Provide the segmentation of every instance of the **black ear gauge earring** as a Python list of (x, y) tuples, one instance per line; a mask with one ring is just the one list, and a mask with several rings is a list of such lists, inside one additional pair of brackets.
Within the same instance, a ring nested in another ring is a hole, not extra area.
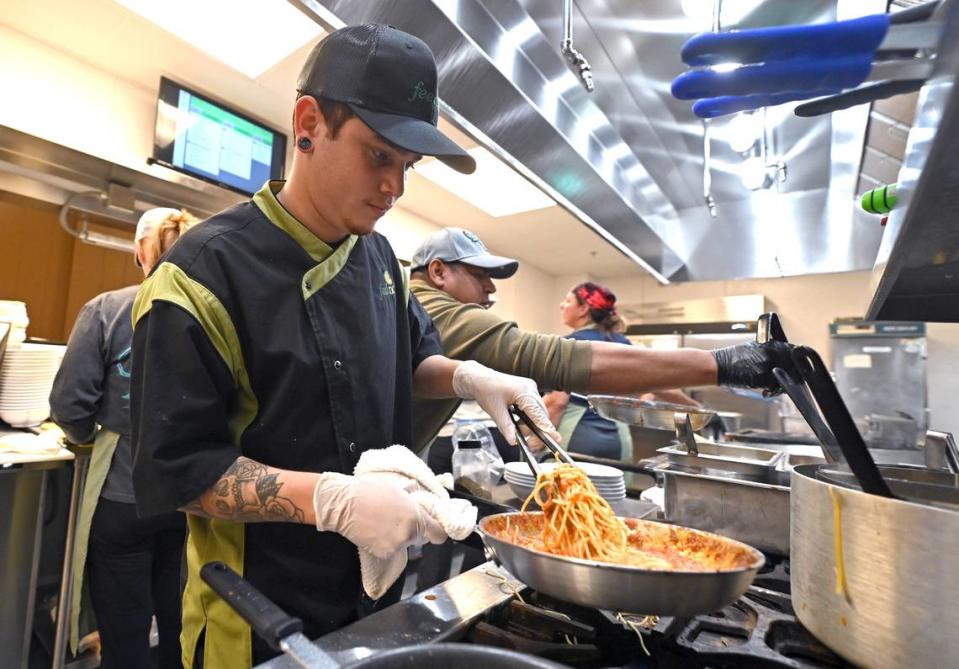
[(299, 149), (305, 152), (312, 150), (312, 142), (309, 138), (305, 137), (300, 137), (297, 141), (297, 145)]

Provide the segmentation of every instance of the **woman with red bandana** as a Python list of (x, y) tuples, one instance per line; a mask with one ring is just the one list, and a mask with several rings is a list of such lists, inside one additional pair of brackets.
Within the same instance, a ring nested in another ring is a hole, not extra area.
[[(630, 454), (631, 446), (628, 426), (608, 420), (589, 410), (586, 400), (555, 390), (544, 398), (552, 420), (556, 424), (563, 438), (563, 444), (570, 451), (603, 458), (620, 459)], [(573, 339), (593, 341), (606, 341), (630, 345), (629, 341), (622, 333), (626, 325), (616, 310), (616, 297), (607, 287), (591, 282), (585, 282), (574, 287), (565, 297), (560, 307), (564, 324), (574, 330), (568, 337)]]

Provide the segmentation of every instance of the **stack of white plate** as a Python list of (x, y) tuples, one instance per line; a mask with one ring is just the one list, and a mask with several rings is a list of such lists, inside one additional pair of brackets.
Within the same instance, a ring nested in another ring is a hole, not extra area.
[(6, 323), (10, 324), (10, 330), (7, 343), (7, 348), (19, 348), (26, 337), (26, 329), (29, 323), (27, 315), (26, 306), (25, 302), (6, 300), (0, 300), (0, 324)]
[(49, 416), (50, 410), (48, 400), (54, 379), (65, 351), (65, 346), (25, 343), (17, 347), (7, 349), (0, 365), (0, 419), (14, 427), (24, 427), (39, 424)]
[[(601, 496), (611, 503), (624, 499), (626, 494), (623, 472), (616, 468), (604, 465), (591, 463), (578, 463), (596, 487)], [(504, 479), (519, 499), (525, 500), (535, 487), (535, 477), (526, 462), (512, 462), (506, 464)], [(558, 465), (554, 462), (540, 463), (540, 468), (545, 472), (549, 472)]]

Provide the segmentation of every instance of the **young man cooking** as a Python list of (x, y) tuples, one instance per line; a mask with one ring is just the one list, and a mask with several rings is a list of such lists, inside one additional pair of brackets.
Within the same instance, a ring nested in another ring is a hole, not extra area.
[(433, 155), (461, 172), (473, 172), (474, 160), (437, 130), (437, 73), (432, 53), (423, 41), (389, 26), (367, 25), (338, 29), (314, 47), (299, 77), (294, 113), (295, 153), (288, 181), (269, 183), (250, 200), (216, 215), (183, 237), (142, 286), (134, 306), (132, 405), (136, 499), (142, 514), (183, 509), (189, 513), (188, 576), (183, 605), (183, 666), (248, 667), (274, 655), (233, 610), (199, 579), (199, 568), (213, 560), (223, 560), (288, 613), (303, 619), (308, 637), (321, 636), (355, 619), (361, 592), (359, 549), (388, 560), (411, 545), (446, 540), (443, 528), (409, 491), (402, 475), (353, 473), (362, 452), (412, 442), (411, 409), (413, 396), (474, 398), (511, 435), (507, 406), (517, 404), (545, 429), (551, 428), (534, 382), (444, 358), (434, 326), (415, 298), (406, 296), (404, 275), (386, 239), (372, 231), (377, 220), (403, 195), (407, 170), (423, 155)]
[[(772, 372), (773, 367), (794, 368), (788, 354), (789, 345), (776, 342), (760, 345), (753, 342), (711, 351), (688, 349), (661, 351), (597, 341), (578, 341), (560, 336), (521, 331), (515, 324), (487, 311), (496, 288), (492, 279), (507, 279), (519, 269), (517, 260), (491, 254), (479, 238), (468, 230), (450, 227), (439, 231), (427, 238), (413, 255), (410, 288), (434, 322), (447, 355), (453, 359), (477, 361), (493, 369), (534, 379), (541, 388), (572, 392), (630, 395), (694, 386), (716, 385), (757, 388), (772, 392), (782, 391)], [(414, 449), (421, 450), (428, 446), (459, 405), (460, 399), (414, 399)]]

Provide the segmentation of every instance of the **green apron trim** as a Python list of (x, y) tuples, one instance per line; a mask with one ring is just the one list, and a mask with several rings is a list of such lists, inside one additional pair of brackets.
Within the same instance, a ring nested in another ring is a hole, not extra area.
[[(304, 301), (308, 300), (317, 292), (326, 285), (341, 271), (348, 261), (350, 254), (358, 239), (357, 235), (350, 235), (328, 258), (306, 273), (303, 278), (302, 289)], [(392, 283), (393, 278), (385, 275)]]
[(234, 441), (237, 445), (241, 435), (258, 413), (258, 402), (252, 391), (235, 327), (225, 308), (215, 295), (207, 288), (187, 275), (181, 268), (170, 262), (163, 262), (141, 286), (134, 301), (133, 312), (134, 324), (148, 312), (154, 300), (161, 300), (175, 304), (191, 314), (202, 327), (209, 339), (228, 367), (237, 385), (237, 407), (230, 417), (230, 426)]
[(335, 249), (314, 234), (285, 209), (276, 197), (284, 182), (280, 181), (270, 181), (253, 196), (253, 202), (271, 222), (291, 237), (319, 264), (304, 275), (301, 286), (304, 300), (308, 300), (319, 290), (331, 281), (345, 265), (358, 238), (356, 235), (350, 235)]
[(275, 194), (283, 187), (284, 181), (268, 181), (252, 198), (254, 203), (272, 223), (278, 227), (291, 237), (317, 262), (323, 262), (334, 251), (331, 247), (307, 228), (285, 209), (277, 199)]
[(72, 653), (76, 655), (79, 642), (80, 614), (84, 588), (90, 529), (101, 491), (106, 479), (120, 435), (102, 427), (96, 434), (84, 488), (80, 511), (78, 515), (74, 542), (73, 585), (70, 607), (70, 646)]
[(571, 441), (573, 433), (587, 410), (588, 408), (577, 404), (569, 403), (565, 410), (557, 428), (562, 438), (562, 445), (568, 445)]
[(198, 641), (205, 628), (203, 669), (227, 669), (252, 666), (252, 630), (230, 606), (202, 581), (198, 572), (203, 565), (214, 560), (223, 561), (238, 573), (243, 575), (245, 530), (243, 524), (203, 518), (187, 513), (189, 533), (186, 550), (188, 570), (187, 582), (183, 597), (181, 642), (183, 667), (192, 667)]
[[(213, 560), (223, 561), (240, 574), (244, 573), (244, 524), (202, 518), (187, 514), (189, 533), (187, 543), (188, 579), (183, 598), (183, 625), (181, 635), (182, 658), (185, 667), (192, 667), (197, 642), (205, 627), (204, 669), (220, 667), (248, 667), (252, 665), (252, 630), (236, 612), (208, 587), (199, 577), (199, 567)], [(230, 371), (236, 384), (237, 404), (228, 419), (234, 444), (239, 444), (243, 433), (258, 413), (258, 402), (252, 390), (235, 327), (224, 306), (210, 290), (191, 278), (176, 265), (167, 261), (160, 264), (138, 291), (133, 308), (134, 324), (148, 312), (155, 300), (170, 302), (184, 309), (196, 319)]]
[[(557, 428), (562, 438), (562, 445), (569, 445), (576, 428), (589, 408), (584, 406), (570, 403), (565, 410), (560, 422)], [(620, 459), (632, 463), (632, 439), (628, 424), (614, 420), (617, 429), (621, 450)]]

